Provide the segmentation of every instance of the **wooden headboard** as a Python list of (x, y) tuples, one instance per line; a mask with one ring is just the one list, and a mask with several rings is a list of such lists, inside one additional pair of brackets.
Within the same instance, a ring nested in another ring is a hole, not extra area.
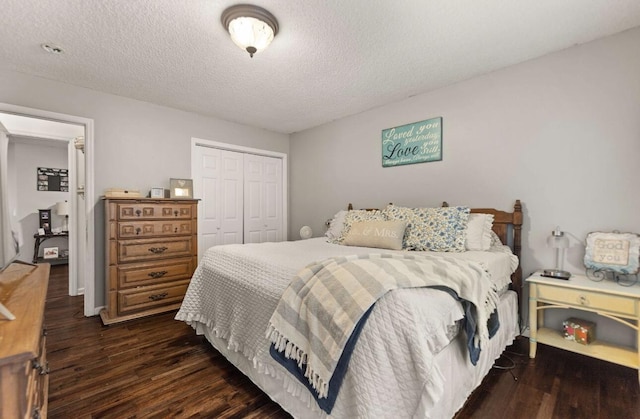
[[(493, 230), (499, 237), (502, 242), (510, 247), (512, 251), (520, 261), (521, 255), (521, 234), (523, 219), (522, 208), (520, 200), (516, 200), (512, 213), (491, 208), (472, 208), (470, 213), (475, 213), (494, 214)], [(517, 269), (512, 275), (512, 289), (518, 293), (519, 306), (521, 306), (522, 280), (522, 271), (520, 263)], [(350, 202), (347, 210), (353, 210), (353, 206)], [(449, 207), (447, 202), (443, 202), (442, 207)], [(365, 210), (377, 210), (374, 208), (368, 208)]]

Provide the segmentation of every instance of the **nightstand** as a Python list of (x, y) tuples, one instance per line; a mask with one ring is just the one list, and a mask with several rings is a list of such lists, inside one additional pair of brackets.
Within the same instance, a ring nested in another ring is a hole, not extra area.
[[(529, 284), (530, 342), (530, 358), (536, 358), (537, 343), (541, 343), (636, 369), (640, 380), (640, 285), (625, 287), (606, 279), (600, 282), (591, 281), (585, 275), (573, 275), (569, 281), (542, 277), (539, 271), (525, 280)], [(561, 331), (544, 327), (544, 311), (548, 309), (566, 309), (571, 308), (596, 313), (625, 325), (636, 333), (637, 349), (597, 340), (587, 345), (565, 339)]]

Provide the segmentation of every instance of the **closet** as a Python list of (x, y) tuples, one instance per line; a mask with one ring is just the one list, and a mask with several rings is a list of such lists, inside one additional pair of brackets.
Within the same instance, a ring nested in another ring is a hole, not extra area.
[(202, 255), (209, 247), (222, 244), (255, 243), (270, 241), (282, 241), (284, 237), (283, 184), (283, 158), (197, 145), (193, 147), (193, 171), (195, 196), (201, 199), (199, 207), (199, 245)]

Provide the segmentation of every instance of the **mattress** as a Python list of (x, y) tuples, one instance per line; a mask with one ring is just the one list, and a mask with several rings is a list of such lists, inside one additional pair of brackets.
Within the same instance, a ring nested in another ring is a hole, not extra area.
[[(195, 273), (176, 319), (185, 321), (207, 337), (215, 347), (295, 417), (326, 417), (305, 387), (268, 355), (269, 344), (265, 336), (268, 321), (284, 289), (299, 269), (311, 262), (342, 255), (372, 253), (372, 249), (330, 244), (321, 238), (306, 241), (219, 246), (208, 250)], [(456, 322), (464, 316), (460, 305), (442, 291), (421, 288), (398, 290), (388, 293), (375, 305), (358, 341), (331, 417), (447, 417), (440, 414), (432, 416), (433, 409), (451, 406), (445, 413), (450, 416), (460, 407), (459, 397), (448, 394), (447, 386), (451, 381), (448, 366), (444, 372), (438, 361), (445, 350), (466, 353), (466, 347), (455, 338)], [(486, 373), (485, 362), (491, 363), (517, 334), (517, 306), (510, 310), (508, 301), (518, 301), (513, 292), (507, 292), (501, 296), (501, 310), (507, 310), (498, 333), (482, 351), (480, 365), (473, 368), (467, 356), (457, 360), (465, 374), (461, 379), (466, 383), (473, 382), (473, 389)], [(501, 249), (489, 252), (469, 252), (445, 255), (472, 260), (482, 264), (499, 288), (510, 282), (507, 274), (514, 269), (512, 254)]]

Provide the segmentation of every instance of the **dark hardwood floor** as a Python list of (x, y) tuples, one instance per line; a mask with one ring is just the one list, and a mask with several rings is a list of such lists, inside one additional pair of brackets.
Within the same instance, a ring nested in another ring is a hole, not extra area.
[[(173, 320), (174, 312), (105, 327), (98, 317), (83, 317), (83, 297), (68, 297), (67, 270), (65, 265), (52, 267), (45, 317), (48, 332), (47, 341), (50, 370), (49, 418), (166, 418), (170, 417), (231, 418), (289, 418), (289, 416), (184, 323)], [(506, 353), (515, 363), (514, 373), (518, 381), (506, 370), (493, 369), (456, 417), (480, 419), (489, 418), (640, 418), (640, 396), (638, 371), (540, 345), (535, 362), (528, 359), (528, 339), (519, 339)], [(500, 364), (507, 365), (511, 362), (502, 358)]]

